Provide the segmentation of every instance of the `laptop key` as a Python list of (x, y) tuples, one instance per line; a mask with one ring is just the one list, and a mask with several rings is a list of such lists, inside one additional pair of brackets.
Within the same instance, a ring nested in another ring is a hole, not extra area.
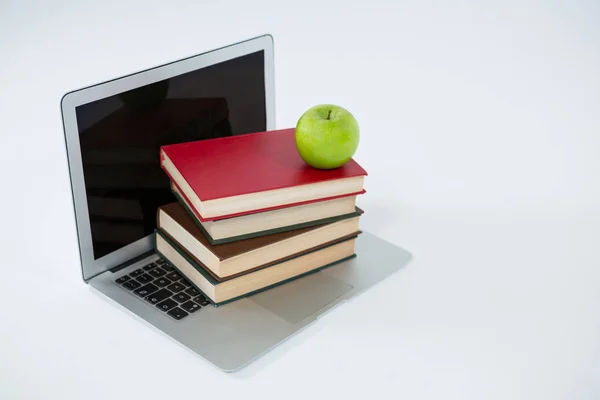
[(166, 263), (162, 265), (162, 267), (165, 271), (170, 272), (174, 270), (174, 269), (170, 264)]
[(115, 281), (117, 284), (121, 284), (131, 279), (128, 275), (125, 275), (119, 278)]
[(159, 289), (158, 287), (151, 283), (149, 283), (135, 290), (134, 293), (139, 296), (142, 297), (149, 295)]
[(192, 298), (188, 295), (184, 293), (180, 293), (176, 294), (171, 298), (175, 299), (178, 303), (182, 303), (191, 299)]
[(179, 283), (180, 283), (186, 287), (190, 287), (192, 285), (184, 278), (179, 281)]
[(161, 265), (165, 263), (167, 261), (165, 260), (161, 258), (162, 259), (157, 260), (156, 263), (156, 264)]
[(210, 304), (210, 302), (203, 296), (201, 295), (193, 299), (196, 302), (202, 306), (206, 306)]
[(188, 315), (190, 315), (185, 311), (183, 310), (178, 307), (176, 307), (167, 312), (167, 314), (174, 318), (174, 319), (179, 320), (183, 318)]
[(154, 284), (160, 287), (164, 287), (171, 284), (172, 283), (169, 279), (165, 278), (160, 278), (153, 281)]
[(165, 275), (166, 273), (164, 270), (158, 267), (153, 269), (147, 272), (155, 278), (159, 278)]
[(138, 269), (134, 271), (129, 274), (132, 277), (136, 277), (141, 275), (145, 272), (141, 269)]
[(167, 285), (167, 289), (168, 289), (175, 293), (182, 291), (186, 287), (179, 282), (175, 282), (168, 286)]
[(133, 290), (138, 288), (142, 286), (141, 284), (134, 280), (129, 280), (122, 285), (122, 286), (130, 290)]
[(190, 300), (180, 305), (181, 308), (190, 313), (192, 313), (200, 309), (201, 307), (200, 305)]
[(147, 274), (143, 274), (139, 276), (136, 279), (138, 282), (145, 283), (151, 282), (154, 278)]
[(182, 278), (180, 274), (179, 273), (174, 271), (174, 272), (167, 274), (167, 278), (168, 278), (173, 281), (176, 281)]
[(197, 288), (191, 287), (186, 290), (185, 289), (185, 293), (193, 297), (197, 296), (201, 293), (196, 289)]
[(156, 263), (152, 263), (150, 264), (149, 264), (143, 267), (143, 270), (146, 271), (147, 271), (157, 266), (157, 264)]
[(156, 304), (169, 297), (173, 295), (174, 294), (170, 291), (166, 289), (162, 289), (158, 291), (153, 293), (146, 297), (145, 296), (145, 300), (152, 304)]
[(174, 307), (175, 307), (179, 304), (173, 300), (169, 298), (165, 300), (157, 304), (156, 303), (156, 307), (164, 311), (167, 311)]

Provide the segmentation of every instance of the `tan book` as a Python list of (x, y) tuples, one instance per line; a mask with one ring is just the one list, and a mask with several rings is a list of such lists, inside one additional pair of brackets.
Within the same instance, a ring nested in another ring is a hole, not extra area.
[(218, 245), (212, 245), (180, 203), (175, 202), (158, 208), (157, 223), (158, 229), (165, 232), (216, 276), (223, 278), (257, 268), (278, 263), (311, 249), (324, 246), (340, 239), (355, 236), (359, 233), (359, 216), (321, 225), (301, 228), (295, 230), (276, 233)]
[(156, 236), (156, 248), (158, 253), (167, 260), (215, 305), (219, 305), (260, 292), (323, 269), (354, 257), (356, 237), (341, 239), (336, 242), (312, 251), (308, 251), (274, 265), (223, 279), (216, 279), (208, 269), (167, 234), (159, 230)]
[(172, 183), (172, 190), (176, 198), (200, 228), (212, 245), (242, 240), (315, 225), (319, 225), (361, 215), (363, 211), (355, 205), (356, 196), (352, 196), (267, 211), (223, 219), (202, 221), (174, 183)]

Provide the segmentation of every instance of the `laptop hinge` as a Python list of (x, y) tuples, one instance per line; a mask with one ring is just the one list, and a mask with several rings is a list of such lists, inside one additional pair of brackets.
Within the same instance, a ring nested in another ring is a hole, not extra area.
[(114, 267), (109, 269), (110, 272), (115, 273), (137, 262), (154, 254), (155, 254), (155, 250), (150, 250), (135, 257), (125, 262)]

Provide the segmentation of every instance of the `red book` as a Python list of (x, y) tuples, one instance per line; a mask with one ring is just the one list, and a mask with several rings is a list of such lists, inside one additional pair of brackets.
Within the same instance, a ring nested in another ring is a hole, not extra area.
[(351, 160), (340, 168), (329, 170), (322, 170), (311, 167), (304, 162), (297, 152), (294, 135), (295, 129), (280, 130), (263, 132), (163, 146), (161, 150), (161, 167), (182, 192), (186, 199), (203, 219), (212, 219), (257, 212), (364, 193), (364, 177), (368, 174), (356, 161)]

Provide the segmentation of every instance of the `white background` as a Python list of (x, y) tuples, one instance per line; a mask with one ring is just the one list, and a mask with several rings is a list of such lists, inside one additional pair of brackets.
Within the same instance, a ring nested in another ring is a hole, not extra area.
[[(600, 395), (600, 186), (600, 4), (596, 0), (471, 2), (375, 1), (238, 1), (109, 3), (61, 2), (0, 1), (0, 162), (3, 284), (0, 293), (0, 399), (181, 399), (188, 398), (265, 399), (350, 398), (465, 399), (597, 399)], [(275, 37), (277, 128), (291, 127), (308, 107), (325, 101), (342, 105), (354, 113), (361, 127), (361, 142), (356, 158), (369, 172), (362, 227), (410, 250), (416, 257), (408, 267), (237, 374), (224, 374), (91, 293), (81, 280), (59, 104), (65, 92), (255, 36), (269, 32)]]

